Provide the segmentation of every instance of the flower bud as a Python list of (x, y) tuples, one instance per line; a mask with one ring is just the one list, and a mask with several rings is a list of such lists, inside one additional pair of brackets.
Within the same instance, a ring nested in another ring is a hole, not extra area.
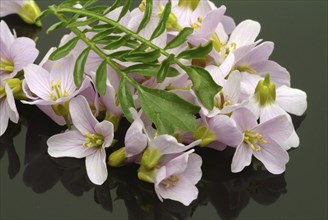
[(260, 104), (262, 106), (264, 106), (270, 104), (274, 102), (276, 98), (276, 88), (274, 83), (270, 82), (270, 76), (271, 75), (267, 74), (265, 75), (265, 79), (260, 81), (259, 82), (255, 90), (255, 93), (254, 93), (257, 100)]
[(161, 154), (159, 150), (160, 149), (154, 148), (150, 148), (148, 147), (144, 152), (142, 156), (141, 163), (146, 169), (151, 169), (155, 168), (158, 164), (161, 158)]
[(114, 167), (120, 167), (124, 165), (125, 165), (126, 157), (127, 153), (126, 155), (125, 147), (123, 147), (115, 151), (111, 154), (110, 155), (108, 159), (108, 165)]
[(18, 14), (26, 23), (31, 24), (37, 24), (35, 25), (40, 26), (42, 25), (40, 20), (37, 20), (36, 22), (36, 18), (40, 15), (41, 11), (39, 7), (35, 2), (34, 0), (28, 0), (30, 1), (26, 1), (20, 10)]
[(200, 125), (196, 130), (194, 134), (193, 135), (193, 139), (196, 140), (201, 140), (201, 144), (200, 142), (199, 146), (204, 147), (213, 142), (216, 140), (216, 136), (215, 133), (204, 125)]
[(20, 99), (21, 100), (26, 98), (25, 94), (22, 89), (22, 80), (17, 78), (13, 78), (11, 79), (7, 79), (5, 80), (8, 85), (12, 91), (13, 94), (16, 99)]
[(138, 170), (138, 179), (142, 180), (143, 181), (150, 183), (154, 183), (155, 177), (157, 170), (158, 169), (148, 169), (142, 165), (141, 165), (139, 169)]

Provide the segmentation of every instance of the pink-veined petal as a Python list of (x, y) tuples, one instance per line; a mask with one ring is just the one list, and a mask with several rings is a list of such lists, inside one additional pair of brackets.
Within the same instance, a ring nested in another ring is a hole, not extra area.
[(232, 105), (238, 102), (240, 94), (241, 80), (241, 76), (239, 71), (234, 71), (230, 73), (229, 77), (226, 82), (226, 83), (222, 89), (222, 92), (226, 101), (230, 101)]
[(257, 117), (249, 110), (245, 108), (241, 108), (233, 112), (232, 116), (231, 118), (235, 121), (237, 125), (242, 131), (251, 129), (252, 128), (256, 126), (257, 126)]
[(218, 115), (211, 118), (208, 121), (208, 125), (210, 129), (214, 132), (216, 136), (216, 140), (227, 145), (232, 146), (238, 146), (242, 140), (243, 138), (242, 132), (240, 131), (236, 125), (235, 121), (230, 118), (230, 117), (223, 115)]
[(260, 31), (261, 27), (259, 23), (255, 21), (251, 20), (246, 20), (237, 25), (237, 26), (231, 34), (228, 44), (235, 43), (236, 43), (237, 47), (240, 47), (245, 45), (254, 43), (254, 42), (258, 35)]
[(84, 147), (83, 145), (86, 140), (86, 139), (79, 131), (75, 130), (71, 130), (64, 133), (55, 135), (49, 138), (47, 142), (48, 148), (48, 153), (53, 157), (66, 157), (83, 158), (88, 156), (94, 153), (97, 149), (89, 147)]
[(87, 132), (90, 133), (94, 133), (94, 129), (96, 125), (98, 122), (94, 116), (93, 115), (89, 106), (89, 105), (86, 100), (83, 96), (78, 96), (70, 101), (69, 110), (70, 108), (70, 113), (72, 120), (74, 126), (83, 134)]
[(279, 143), (283, 143), (291, 136), (293, 129), (294, 131), (293, 126), (291, 122), (288, 119), (286, 115), (280, 115), (262, 123), (252, 129), (256, 131), (263, 136), (265, 140), (269, 138), (273, 139), (274, 140)]
[(236, 149), (235, 153), (232, 160), (231, 166), (231, 170), (234, 174), (235, 173), (242, 171), (245, 167), (250, 165), (252, 158), (252, 150), (247, 144), (243, 143), (241, 143)]
[(10, 50), (10, 54), (12, 59), (14, 63), (14, 72), (17, 72), (21, 70), (29, 64), (33, 64), (39, 53), (35, 46), (35, 42), (32, 40), (28, 38), (24, 37), (20, 37), (15, 40), (11, 46)]
[(53, 91), (51, 90), (50, 83), (50, 75), (46, 70), (39, 66), (34, 64), (29, 64), (28, 66), (24, 68), (24, 74), (26, 82), (30, 90), (35, 94), (42, 99), (47, 101), (51, 101), (50, 95)]
[(285, 86), (280, 86), (276, 91), (276, 102), (286, 111), (292, 114), (300, 116), (300, 115), (304, 114), (304, 113), (307, 108), (307, 96), (305, 92), (301, 90), (292, 88)]
[(257, 152), (255, 150), (253, 154), (256, 158), (261, 161), (269, 172), (275, 174), (280, 174), (284, 172), (286, 168), (286, 164), (289, 160), (289, 156), (287, 152), (275, 141), (271, 139), (267, 139), (268, 143), (262, 146), (261, 145), (261, 150)]
[(104, 148), (98, 150), (92, 154), (86, 157), (85, 163), (88, 176), (91, 181), (92, 182), (97, 185), (102, 185), (106, 180), (108, 176), (106, 161), (106, 153)]
[(251, 67), (256, 70), (256, 74), (258, 74), (264, 76), (269, 73), (270, 75), (270, 80), (275, 83), (277, 87), (281, 86), (282, 85), (290, 86), (290, 75), (286, 68), (285, 68), (281, 66), (277, 63), (273, 61), (269, 60), (268, 61), (264, 61), (252, 64), (252, 66)]
[(166, 188), (163, 184), (155, 185), (155, 191), (156, 191), (158, 195), (165, 199), (169, 199), (181, 202), (183, 204), (186, 206), (190, 205), (191, 202), (197, 198), (198, 194), (198, 190), (196, 186), (187, 179), (183, 177), (179, 177), (179, 180), (175, 186), (173, 186)]
[(263, 42), (263, 43), (259, 45), (254, 48), (240, 60), (238, 62), (235, 66), (239, 66), (244, 64), (248, 65), (252, 65), (253, 63), (257, 63), (261, 61), (265, 61), (268, 60), (273, 51), (274, 47), (274, 43), (272, 42)]
[(189, 155), (187, 167), (184, 172), (183, 175), (184, 177), (188, 179), (191, 183), (196, 184), (198, 183), (202, 176), (202, 172), (201, 168), (202, 162), (202, 158), (198, 155), (194, 153), (189, 154)]

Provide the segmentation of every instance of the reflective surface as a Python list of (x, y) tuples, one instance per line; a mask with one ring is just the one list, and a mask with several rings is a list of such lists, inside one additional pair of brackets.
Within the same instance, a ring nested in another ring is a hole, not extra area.
[[(290, 151), (290, 161), (285, 174), (273, 175), (260, 169), (255, 165), (238, 174), (230, 174), (232, 151), (219, 152), (209, 149), (198, 149), (197, 153), (203, 157), (203, 177), (198, 186), (200, 192), (198, 199), (188, 207), (173, 201), (160, 202), (154, 192), (152, 185), (138, 181), (135, 166), (109, 169), (109, 180), (101, 186), (93, 186), (87, 178), (83, 160), (68, 158), (52, 159), (47, 153), (46, 139), (64, 129), (59, 127), (34, 107), (18, 104), (21, 120), (18, 125), (11, 124), (4, 136), (0, 137), (0, 219), (7, 219), (191, 219), (313, 219), (327, 219), (327, 51), (327, 3), (322, 1), (222, 1), (228, 8), (227, 14), (235, 18), (236, 22), (249, 18), (259, 21), (262, 25), (261, 38), (275, 42), (276, 47), (272, 58), (290, 71), (292, 78), (292, 86), (307, 91), (309, 108), (306, 117), (292, 118), (302, 142), (300, 148)], [(16, 30), (19, 36), (38, 37), (39, 61), (51, 46), (57, 46), (63, 30), (46, 36), (45, 30), (56, 21), (54, 17), (48, 17), (44, 22), (43, 29), (38, 29), (33, 26), (24, 25), (17, 16), (10, 16), (5, 19), (10, 26)], [(122, 140), (129, 123), (123, 122), (120, 132), (115, 137)], [(41, 1), (39, 3), (42, 10), (55, 1)], [(116, 146), (122, 146), (119, 142)]]

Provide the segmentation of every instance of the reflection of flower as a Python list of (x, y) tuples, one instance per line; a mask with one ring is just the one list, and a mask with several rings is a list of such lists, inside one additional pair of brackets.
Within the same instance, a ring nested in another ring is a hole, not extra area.
[(66, 157), (85, 158), (87, 172), (90, 179), (93, 183), (100, 185), (107, 179), (106, 154), (105, 148), (109, 147), (111, 145), (113, 138), (113, 125), (108, 121), (98, 122), (96, 118), (94, 117), (86, 100), (83, 96), (79, 96), (71, 100), (69, 107), (73, 125), (77, 128), (64, 133), (52, 136), (47, 143), (49, 147), (48, 152), (52, 157)]

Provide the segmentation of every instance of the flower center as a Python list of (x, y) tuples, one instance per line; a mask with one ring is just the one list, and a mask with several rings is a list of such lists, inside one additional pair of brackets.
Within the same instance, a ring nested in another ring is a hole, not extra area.
[(241, 72), (247, 72), (251, 74), (252, 74), (256, 73), (256, 70), (252, 68), (247, 64), (244, 64), (239, 66), (237, 68), (235, 68)]
[(168, 188), (176, 186), (177, 182), (178, 184), (179, 178), (179, 177), (175, 175), (171, 175), (170, 177), (162, 181), (161, 182), (162, 185), (166, 188)]
[(200, 1), (201, 0), (179, 0), (178, 5), (178, 6), (190, 9), (193, 11), (196, 9)]
[(244, 133), (244, 143), (245, 143), (254, 151), (259, 152), (261, 149), (261, 144), (267, 144), (267, 142), (263, 137), (262, 135), (261, 135), (257, 132), (253, 130), (245, 130)]
[(55, 101), (59, 99), (64, 97), (68, 97), (69, 96), (69, 92), (68, 94), (67, 90), (63, 90), (61, 86), (61, 82), (59, 79), (56, 83), (56, 81), (52, 81), (51, 84), (51, 88), (53, 92), (49, 94), (51, 95), (50, 96), (51, 100)]
[(83, 145), (83, 146), (88, 147), (94, 147), (98, 148), (102, 146), (104, 142), (104, 137), (102, 135), (95, 133), (91, 134), (88, 132), (87, 132), (83, 135), (87, 138), (86, 139)]
[(220, 110), (221, 110), (226, 106), (228, 106), (232, 104), (229, 100), (226, 100), (223, 93), (221, 91), (218, 96), (215, 97), (214, 101), (215, 107), (216, 107)]
[(198, 17), (197, 20), (197, 22), (191, 23), (190, 26), (191, 28), (199, 30), (201, 29), (203, 20), (202, 17)]
[(4, 59), (3, 57), (0, 57), (0, 70), (3, 70), (7, 72), (8, 73), (12, 73), (14, 70), (14, 65), (13, 61)]

